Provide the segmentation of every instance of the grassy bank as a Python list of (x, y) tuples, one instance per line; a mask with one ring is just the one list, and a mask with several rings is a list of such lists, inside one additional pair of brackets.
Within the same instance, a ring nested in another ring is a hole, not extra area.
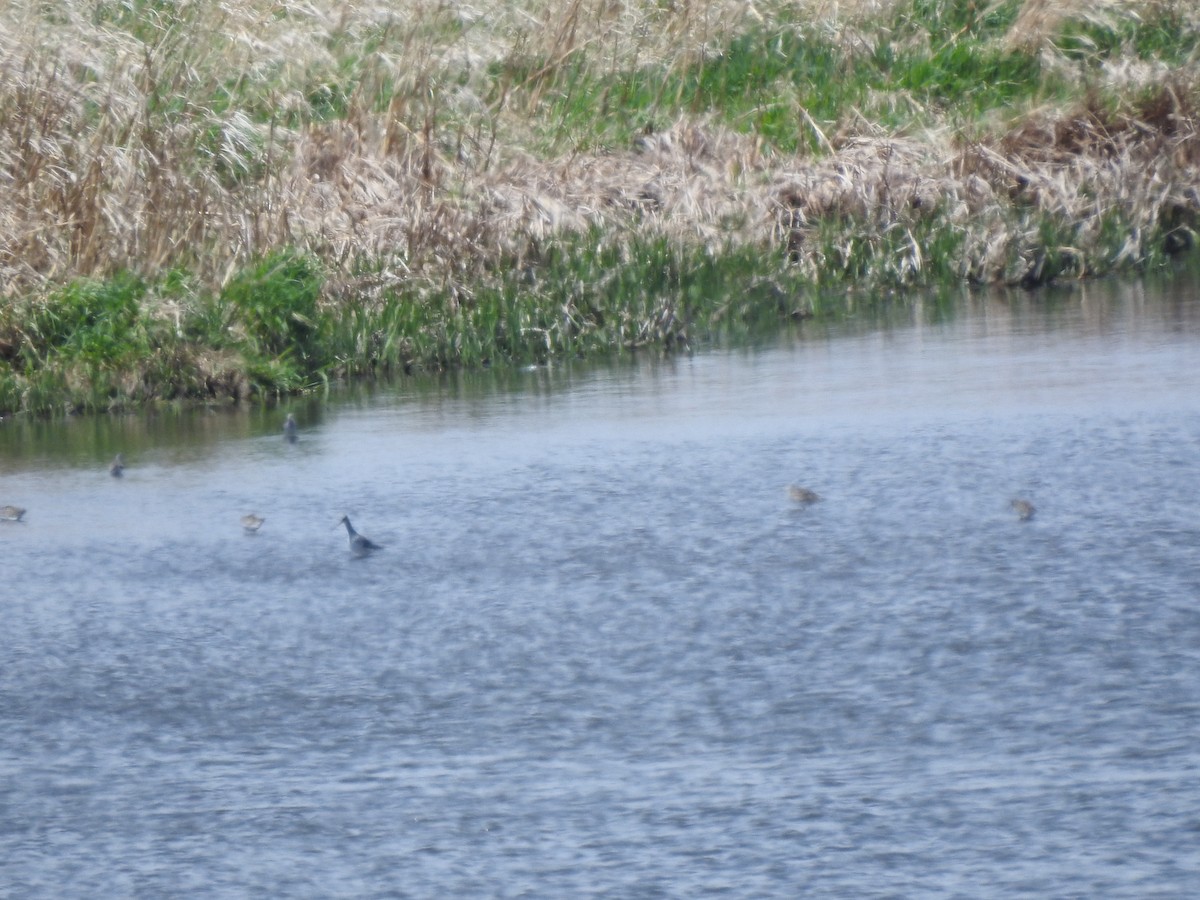
[(587, 2), (498, 4), (248, 3), (125, 2), (8, 5), (0, 16), (0, 412), (110, 409), (157, 399), (222, 400), (300, 391), (345, 377), (633, 351), (690, 348), (782, 322), (838, 313), (847, 291), (883, 291), (957, 282), (1026, 284), (1149, 268), (1193, 246), (1200, 204), (1200, 14), (1185, 0), (1000, 0), (882, 0), (693, 4)]

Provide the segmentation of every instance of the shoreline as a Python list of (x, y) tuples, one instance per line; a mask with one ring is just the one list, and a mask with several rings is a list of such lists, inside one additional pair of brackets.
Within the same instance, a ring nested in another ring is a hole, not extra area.
[[(339, 17), (318, 7), (283, 21), (252, 2), (236, 21), (189, 8), (162, 20), (128, 13), (97, 24), (78, 9), (55, 29), (28, 12), (0, 45), (0, 72), (14, 115), (0, 126), (3, 214), (0, 218), (0, 415), (120, 410), (163, 400), (201, 403), (276, 398), (346, 379), (636, 352), (672, 353), (806, 320), (845, 314), (839, 297), (968, 285), (1023, 285), (1156, 270), (1193, 251), (1200, 215), (1200, 19), (1181, 2), (1106, 4), (1107, 22), (1084, 16), (1080, 3), (1008, 2), (980, 14), (946, 1), (916, 17), (912, 2), (850, 4), (851, 12), (807, 24), (789, 5), (718, 5), (705, 14), (632, 5), (625, 19), (583, 2), (513, 18), (512, 10), (447, 5), (381, 26), (369, 3)], [(1025, 22), (1047, 6), (1060, 12), (1057, 22)], [(312, 56), (285, 51), (303, 39)]]

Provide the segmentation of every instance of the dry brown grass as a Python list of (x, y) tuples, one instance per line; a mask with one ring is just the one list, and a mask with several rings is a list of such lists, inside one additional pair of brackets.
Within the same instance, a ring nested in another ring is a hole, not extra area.
[(1050, 45), (1065, 22), (1072, 20), (1088, 21), (1110, 27), (1120, 16), (1136, 16), (1139, 9), (1149, 5), (1143, 0), (1024, 0), (1007, 36), (1008, 46), (1015, 48), (1037, 48)]
[[(1035, 110), (1017, 125), (966, 138), (950, 124), (903, 136), (851, 121), (828, 135), (815, 121), (826, 155), (764, 153), (760, 141), (697, 117), (684, 118), (630, 147), (543, 155), (527, 142), (526, 106), (487, 105), (482, 98), (486, 63), (512, 57), (544, 59), (546, 71), (527, 76), (534, 95), (548, 71), (585, 51), (610, 67), (702, 58), (750, 23), (780, 20), (801, 10), (855, 41), (855, 27), (894, 3), (881, 0), (698, 4), (577, 0), (571, 3), (269, 3), (242, 4), (181, 4), (176, 20), (144, 21), (139, 32), (94, 19), (87, 4), (56, 5), (53, 19), (33, 6), (7, 5), (0, 15), (0, 290), (11, 299), (79, 275), (106, 275), (127, 267), (149, 274), (180, 266), (217, 286), (247, 261), (280, 246), (295, 245), (317, 254), (348, 281), (369, 261), (374, 284), (445, 285), (468, 280), (563, 231), (654, 232), (709, 245), (787, 243), (797, 263), (817, 271), (823, 263), (807, 238), (820, 223), (842, 221), (850, 228), (909, 229), (935, 213), (967, 236), (962, 273), (981, 280), (1010, 279), (1031, 209), (1099, 228), (1117, 208), (1131, 224), (1129, 255), (1136, 258), (1153, 224), (1174, 216), (1193, 221), (1199, 213), (1194, 72), (1161, 89), (1156, 106), (1118, 115), (1089, 111)], [(382, 114), (354, 96), (344, 118), (299, 126), (286, 115), (311, 103), (304, 87), (338, 80), (341, 46), (375, 46), (365, 64), (376, 82), (393, 84), (393, 100)], [(1027, 0), (1011, 34), (1015, 43), (1041, 42), (1063, 15), (1128, 13), (1132, 0)], [(223, 97), (256, 98), (277, 116), (273, 125)], [(922, 265), (916, 240), (909, 266)]]

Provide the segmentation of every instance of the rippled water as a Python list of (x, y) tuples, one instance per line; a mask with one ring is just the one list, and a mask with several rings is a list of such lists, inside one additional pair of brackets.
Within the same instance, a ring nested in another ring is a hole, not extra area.
[[(619, 368), (529, 372), (404, 385), (328, 406), (297, 407), (302, 440), (284, 444), (279, 411), (0, 427), (0, 502), (29, 507), (25, 523), (0, 523), (2, 666), (0, 670), (0, 895), (19, 897), (163, 896), (889, 896), (1186, 897), (1200, 892), (1200, 307), (1187, 281), (1168, 291), (1101, 285), (1061, 297), (979, 301), (950, 319), (804, 333), (770, 347)], [(354, 560), (336, 523), (343, 513), (385, 550)], [(800, 508), (784, 492), (792, 481), (820, 491), (823, 502)], [(1007, 504), (1018, 495), (1038, 504), (1035, 519), (1020, 523)], [(258, 536), (243, 536), (237, 519), (252, 510), (267, 518)], [(131, 468), (119, 481), (104, 466), (122, 448)]]

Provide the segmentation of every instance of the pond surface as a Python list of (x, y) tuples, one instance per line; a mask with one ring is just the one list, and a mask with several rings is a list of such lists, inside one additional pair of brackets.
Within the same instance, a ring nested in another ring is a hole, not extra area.
[[(1097, 284), (1063, 293), (969, 299), (952, 315), (919, 310), (898, 320), (801, 330), (766, 347), (621, 366), (496, 373), (405, 383), (323, 404), (295, 404), (300, 441), (282, 440), (283, 408), (0, 425), (0, 503), (28, 507), (24, 522), (0, 522), (0, 896), (397, 897), (1197, 896), (1200, 877), (1200, 285), (1184, 275), (1167, 285)], [(341, 515), (385, 549), (362, 560), (350, 555)], [(787, 497), (790, 482), (819, 491), (823, 501), (803, 507)], [(1008, 504), (1017, 496), (1037, 504), (1035, 518), (1021, 522)], [(267, 519), (258, 535), (244, 535), (238, 518), (253, 511)], [(106, 467), (118, 449), (129, 467), (119, 480)]]

